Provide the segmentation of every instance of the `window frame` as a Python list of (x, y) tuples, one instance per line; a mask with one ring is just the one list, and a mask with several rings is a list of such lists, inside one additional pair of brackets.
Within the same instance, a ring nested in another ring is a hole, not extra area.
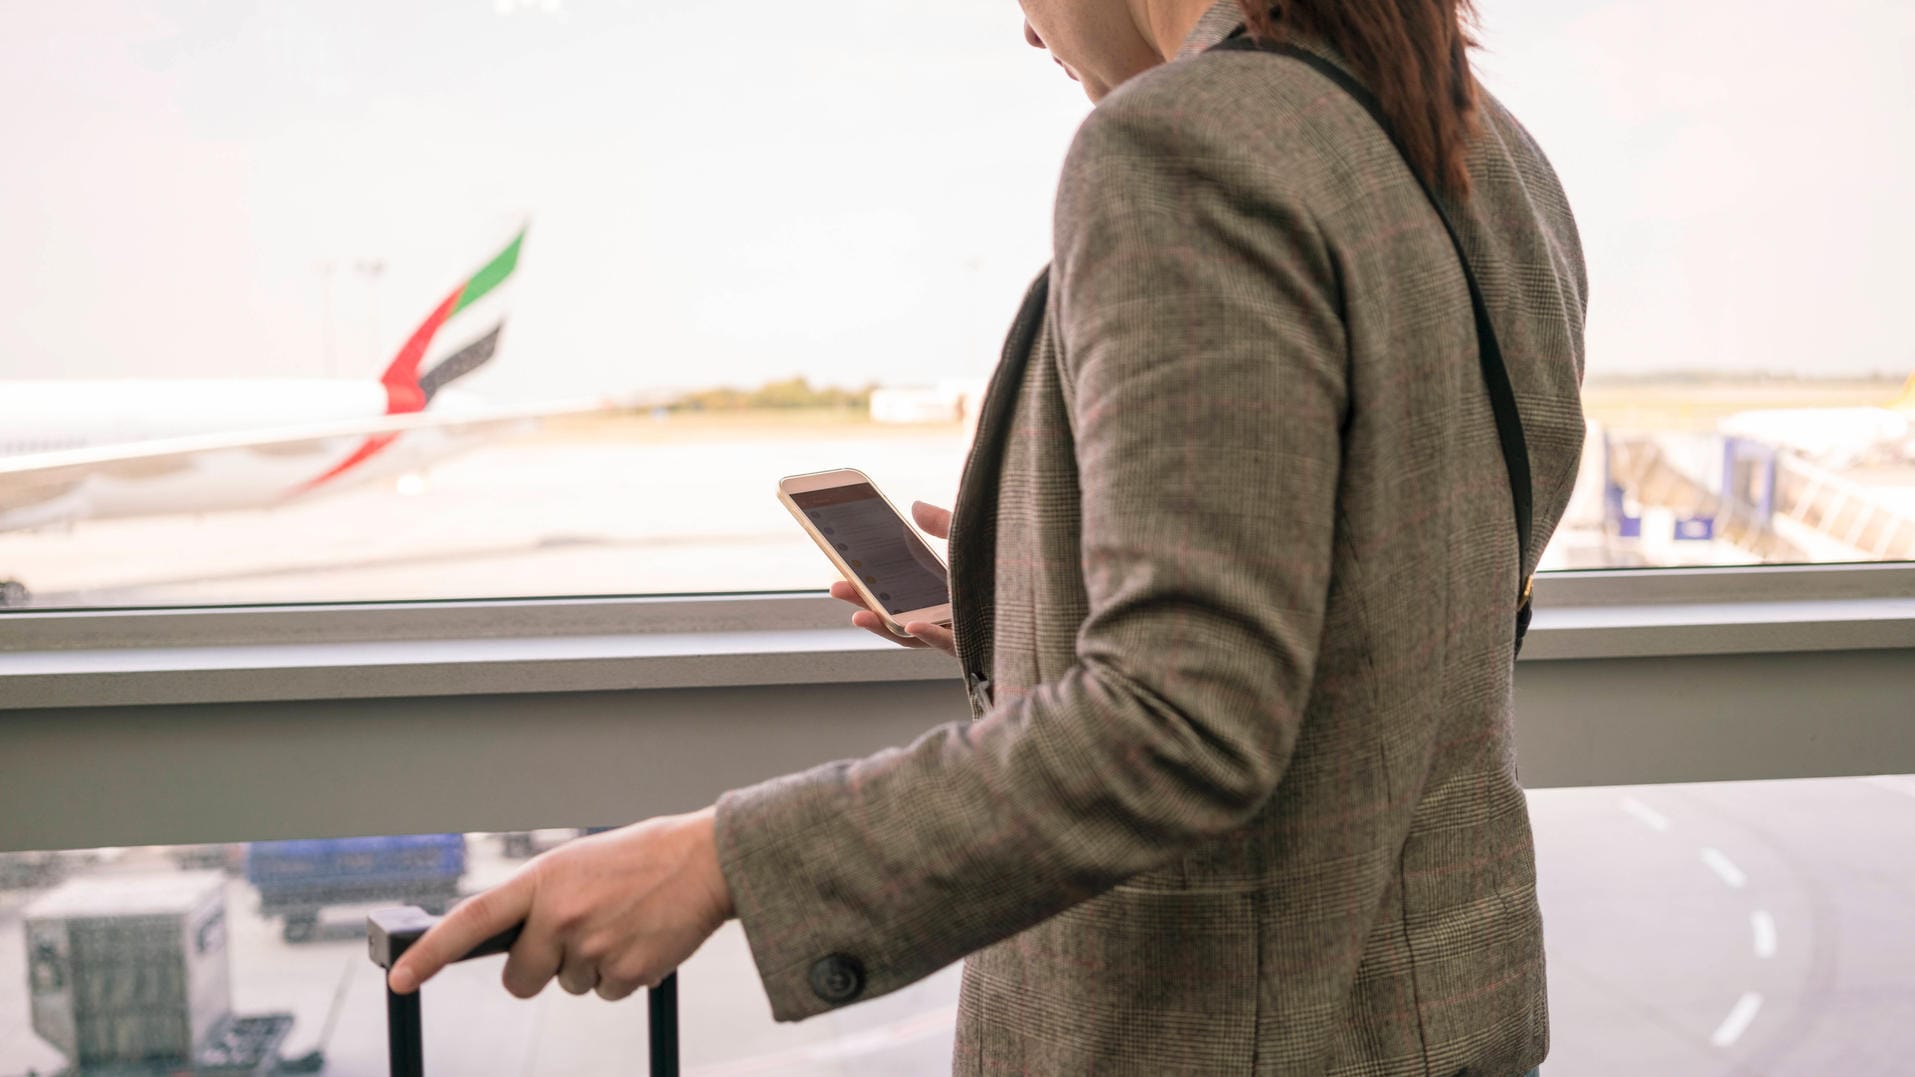
[[(845, 605), (814, 592), (745, 596), (523, 600), (203, 610), (24, 612), (0, 616), (0, 851), (608, 824), (703, 806), (728, 788), (899, 744), (969, 713), (955, 663), (942, 653), (903, 649), (845, 624)], [(1915, 564), (1786, 568), (1603, 571), (1539, 579), (1540, 610), (1517, 671), (1515, 710), (1522, 779), (1530, 788), (1915, 772), (1908, 701), (1915, 672)]]
[[(52, 707), (213, 703), (297, 699), (671, 688), (938, 679), (958, 674), (946, 655), (896, 647), (848, 624), (848, 607), (817, 591), (700, 596), (603, 597), (12, 612), (0, 619), (0, 711)], [(1537, 613), (1523, 661), (1899, 648), (1915, 646), (1915, 563), (1581, 571), (1543, 574), (1536, 583)]]

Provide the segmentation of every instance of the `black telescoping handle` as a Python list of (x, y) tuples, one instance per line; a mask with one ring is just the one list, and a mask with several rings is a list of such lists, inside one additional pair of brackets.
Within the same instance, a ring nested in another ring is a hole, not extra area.
[[(368, 916), (368, 943), (371, 962), (388, 972), (403, 953), (441, 919), (415, 906), (381, 909)], [(419, 990), (401, 996), (387, 987), (389, 1070), (392, 1077), (424, 1077)], [(649, 1011), (650, 1071), (652, 1077), (679, 1077), (676, 980), (675, 972), (648, 992)], [(522, 923), (497, 934), (455, 960), (461, 961), (508, 952), (522, 933)]]

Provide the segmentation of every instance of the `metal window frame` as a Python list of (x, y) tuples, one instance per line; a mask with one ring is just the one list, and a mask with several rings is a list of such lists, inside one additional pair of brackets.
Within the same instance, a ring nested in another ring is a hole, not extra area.
[[(900, 648), (848, 625), (847, 606), (815, 591), (701, 596), (601, 597), (112, 610), (21, 611), (0, 618), (0, 712), (30, 708), (555, 692), (942, 679), (953, 673), (945, 656)], [(1544, 575), (1537, 582), (1538, 609), (1524, 661), (1872, 649), (1915, 647), (1915, 564), (1892, 564), (1593, 571)]]
[[(817, 593), (178, 610), (30, 612), (0, 616), (0, 851), (605, 824), (700, 807), (728, 788), (909, 741), (934, 726), (969, 715), (955, 665), (945, 654), (902, 648), (846, 625), (846, 607)], [(1522, 779), (1533, 788), (1915, 772), (1915, 565), (1584, 572), (1539, 580), (1539, 612), (1518, 670), (1515, 713)]]
[[(641, 596), (603, 596), (222, 606), (25, 610), (0, 613), (0, 651), (182, 647), (269, 643), (308, 644), (439, 639), (495, 639), (529, 635), (570, 636), (641, 632), (703, 632), (828, 629), (844, 625), (846, 606), (815, 591)], [(1915, 562), (1601, 570), (1543, 573), (1535, 583), (1539, 611), (1600, 608), (1647, 609), (1687, 605), (1848, 602), (1915, 599)]]

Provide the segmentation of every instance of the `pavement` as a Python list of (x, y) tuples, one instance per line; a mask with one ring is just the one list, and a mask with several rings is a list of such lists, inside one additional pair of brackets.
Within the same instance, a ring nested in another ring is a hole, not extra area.
[[(1531, 794), (1549, 958), (1553, 1051), (1543, 1071), (1551, 1077), (1678, 1074), (1688, 1077), (1908, 1074), (1915, 1067), (1915, 857), (1915, 776), (1541, 791)], [(708, 1077), (936, 1074), (948, 1071), (958, 985), (957, 966), (895, 993), (795, 1025), (773, 1023), (738, 924), (727, 925), (680, 972), (680, 1007), (685, 1073)], [(533, 1001), (514, 1000), (498, 984), (502, 958), (456, 966), (427, 987), (422, 1004), (428, 1072), (452, 1074), (607, 1075), (645, 1072), (646, 1007), (637, 997), (615, 1005), (549, 988)], [(360, 925), (369, 906), (328, 909), (316, 940), (292, 945), (257, 910), (257, 894), (239, 877), (227, 887), (234, 1008), (240, 1014), (287, 1012), (296, 1017), (283, 1056), (323, 1051), (326, 1075), (366, 1077), (385, 1073), (383, 982), (366, 957)], [(0, 1076), (56, 1073), (65, 1060), (29, 1028), (20, 914), (33, 890), (0, 891)], [(479, 890), (517, 869), (492, 835), (474, 835), (465, 887)], [(125, 850), (82, 870), (105, 873), (171, 870), (163, 849)]]
[(720, 441), (537, 441), (489, 446), (439, 464), (410, 484), (371, 483), (321, 497), (255, 510), (82, 522), (69, 529), (0, 533), (0, 578), (17, 578), (33, 591), (35, 605), (51, 608), (204, 604), (414, 600), (528, 596), (822, 590), (837, 573), (776, 498), (776, 480), (785, 475), (845, 467), (863, 469), (903, 510), (915, 499), (951, 506), (966, 449), (962, 428), (949, 424), (821, 435), (771, 435)]

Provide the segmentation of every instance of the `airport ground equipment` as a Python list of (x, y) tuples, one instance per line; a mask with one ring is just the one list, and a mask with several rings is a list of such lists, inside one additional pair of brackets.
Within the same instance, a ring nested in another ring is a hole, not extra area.
[(305, 942), (315, 934), (320, 910), (329, 905), (406, 901), (442, 913), (455, 901), (466, 866), (466, 845), (462, 833), (261, 842), (248, 847), (246, 876), (259, 891), (261, 916), (283, 916), (282, 935), (289, 942)]
[(548, 828), (539, 830), (502, 832), (499, 834), (501, 854), (510, 859), (527, 859), (554, 848), (581, 835), (585, 832), (577, 828)]
[[(420, 1001), (421, 989), (404, 996), (397, 994), (387, 987), (388, 1054), (391, 1077), (423, 1077), (423, 1051)], [(440, 919), (415, 906), (379, 910), (367, 918), (368, 947), (372, 962), (387, 973), (402, 954)], [(679, 1077), (676, 978), (675, 972), (648, 991), (650, 1077)], [(456, 960), (462, 961), (507, 952), (518, 938), (523, 926), (515, 926), (487, 940)]]
[(71, 875), (80, 854), (63, 851), (25, 851), (0, 854), (0, 890), (19, 889), (35, 889), (53, 886)]
[[(1674, 539), (1701, 537), (1728, 542), (1769, 563), (1915, 559), (1915, 513), (1899, 498), (1857, 479), (1856, 473), (1833, 470), (1788, 450), (1745, 437), (1711, 434), (1604, 432), (1606, 527), (1612, 538), (1643, 539), (1641, 509), (1631, 513), (1630, 503), (1672, 510), (1679, 530)], [(1704, 524), (1709, 528), (1704, 535), (1688, 534), (1679, 529)]]
[(205, 871), (149, 875), (95, 875), (71, 879), (27, 906), (23, 918), (27, 952), (31, 1018), (34, 1031), (69, 1057), (73, 1077), (112, 1077), (160, 1073), (233, 1074), (271, 1073), (279, 1065), (278, 1049), (294, 1022), (290, 1013), (238, 1017), (231, 1013), (231, 972), (226, 930), (225, 876)]
[(502, 855), (514, 859), (526, 859), (550, 850), (578, 837), (587, 836), (618, 828), (610, 826), (596, 826), (580, 828), (562, 828), (503, 832), (499, 833)]

